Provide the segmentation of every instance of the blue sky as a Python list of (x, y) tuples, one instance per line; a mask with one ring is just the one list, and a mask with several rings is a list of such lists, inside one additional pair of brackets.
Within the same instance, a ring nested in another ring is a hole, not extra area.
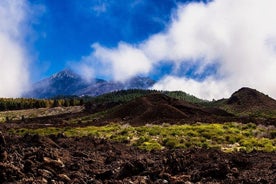
[(276, 35), (275, 12), (276, 0), (206, 0), (202, 1), (172, 0), (66, 0), (0, 0), (0, 97), (17, 97), (30, 88), (32, 83), (40, 80), (66, 68), (72, 68), (86, 79), (100, 78), (118, 81), (125, 81), (135, 76), (148, 76), (158, 81), (152, 88), (160, 90), (181, 90), (204, 99), (216, 99), (228, 97), (235, 91), (242, 87), (249, 87), (254, 88), (276, 98)]
[[(70, 68), (70, 61), (77, 61), (83, 56), (88, 55), (91, 51), (91, 44), (98, 43), (107, 47), (115, 47), (120, 42), (126, 42), (132, 44), (138, 43), (146, 39), (151, 35), (159, 32), (165, 29), (167, 25), (170, 21), (172, 12), (176, 10), (177, 4), (191, 2), (186, 0), (165, 0), (161, 2), (157, 0), (88, 0), (82, 1), (72, 0), (62, 1), (40, 0), (32, 0), (29, 2), (43, 7), (36, 22), (32, 24), (32, 28), (36, 35), (33, 42), (30, 46), (33, 52), (37, 53), (35, 65), (41, 69), (41, 74), (32, 79), (35, 81), (66, 68)], [(170, 69), (165, 66), (156, 74), (151, 77), (158, 78), (165, 72)]]

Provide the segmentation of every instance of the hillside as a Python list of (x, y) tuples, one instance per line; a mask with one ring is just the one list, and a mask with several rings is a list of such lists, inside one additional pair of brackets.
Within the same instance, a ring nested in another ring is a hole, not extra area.
[(230, 98), (211, 102), (202, 100), (182, 92), (168, 92), (149, 90), (124, 90), (102, 95), (94, 98), (87, 104), (86, 109), (91, 113), (102, 112), (100, 117), (93, 116), (100, 121), (108, 122), (112, 121), (121, 122), (128, 122), (139, 125), (149, 123), (165, 123), (163, 122), (176, 123), (209, 122), (227, 122), (236, 121), (245, 123), (252, 122), (260, 124), (267, 124), (271, 125), (275, 124), (276, 120), (275, 100), (260, 92), (249, 88), (243, 88), (235, 92)]
[(217, 116), (231, 116), (230, 114), (222, 110), (217, 109), (213, 108), (204, 108), (186, 101), (173, 98), (161, 93), (152, 93), (135, 99), (129, 102), (122, 105), (116, 107), (110, 112), (106, 115), (105, 119), (117, 119), (130, 122), (133, 124), (142, 124), (156, 122), (156, 123), (165, 122), (174, 122), (185, 121), (189, 122), (194, 121), (198, 121), (211, 119)]
[(219, 106), (223, 109), (240, 116), (248, 116), (274, 118), (276, 117), (276, 100), (254, 89), (248, 88), (242, 88), (237, 91), (233, 93), (229, 99), (226, 99), (220, 102)]
[(92, 103), (100, 103), (119, 102), (121, 103), (128, 102), (135, 99), (135, 98), (150, 94), (157, 93), (161, 93), (166, 95), (172, 98), (178, 99), (180, 100), (184, 100), (188, 102), (195, 103), (203, 103), (207, 101), (205, 101), (194, 96), (193, 96), (181, 91), (159, 91), (155, 90), (137, 89), (130, 89), (126, 90), (121, 90), (108, 93), (104, 94), (94, 97), (90, 98)]

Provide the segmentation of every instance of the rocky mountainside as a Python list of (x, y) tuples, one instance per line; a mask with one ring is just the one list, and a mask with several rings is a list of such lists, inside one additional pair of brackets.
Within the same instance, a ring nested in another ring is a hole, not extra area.
[(221, 105), (220, 105), (223, 109), (236, 114), (238, 115), (247, 116), (253, 116), (272, 117), (276, 117), (276, 100), (254, 89), (244, 87), (233, 93), (229, 99), (225, 99)]
[(32, 85), (31, 91), (27, 92), (28, 93), (24, 95), (24, 97), (39, 98), (47, 98), (59, 95), (72, 95), (77, 91), (75, 90), (83, 88), (88, 85), (81, 77), (70, 70), (64, 70), (60, 72), (55, 74), (48, 78), (42, 80)]
[(135, 99), (125, 104), (119, 106), (115, 108), (113, 108), (111, 112), (107, 114), (106, 118), (113, 121), (116, 121), (116, 119), (130, 122), (133, 125), (143, 125), (146, 123), (151, 123), (170, 122), (170, 123), (183, 121), (187, 122), (206, 121), (214, 119), (214, 117), (231, 117), (232, 115), (222, 110), (214, 108), (205, 108), (201, 106), (182, 100), (175, 99), (161, 93), (153, 93)]
[(48, 78), (42, 80), (34, 84), (33, 85), (30, 91), (23, 95), (24, 97), (35, 98), (49, 98), (54, 97), (60, 95), (73, 95), (82, 96), (86, 95), (91, 96), (95, 96), (103, 94), (114, 91), (125, 89), (147, 89), (151, 87), (156, 82), (151, 79), (146, 77), (135, 77), (123, 83), (119, 82), (110, 81), (106, 81), (102, 79), (95, 79), (90, 82), (88, 82), (81, 77), (81, 76), (70, 70), (67, 69), (55, 74)]
[(267, 95), (264, 94), (254, 89), (244, 87), (233, 93), (229, 99), (227, 100), (227, 104), (230, 105), (235, 105), (240, 107), (244, 107), (246, 106), (248, 108), (255, 106), (262, 107), (262, 108), (267, 107), (272, 107), (276, 108), (276, 101)]

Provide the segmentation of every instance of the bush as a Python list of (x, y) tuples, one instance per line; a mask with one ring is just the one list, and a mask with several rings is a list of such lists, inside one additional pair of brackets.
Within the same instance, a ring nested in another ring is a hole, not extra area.
[(270, 133), (270, 137), (271, 139), (275, 139), (276, 137), (276, 130), (271, 130)]
[(174, 138), (165, 138), (162, 143), (163, 145), (164, 146), (170, 149), (176, 148), (177, 146), (178, 144), (179, 146), (179, 142)]
[(138, 147), (141, 149), (148, 150), (146, 151), (157, 150), (161, 150), (162, 148), (162, 147), (158, 142), (152, 141), (150, 142), (145, 142), (141, 145)]
[(132, 145), (137, 146), (141, 146), (144, 142), (148, 142), (150, 140), (149, 137), (145, 136), (142, 136)]

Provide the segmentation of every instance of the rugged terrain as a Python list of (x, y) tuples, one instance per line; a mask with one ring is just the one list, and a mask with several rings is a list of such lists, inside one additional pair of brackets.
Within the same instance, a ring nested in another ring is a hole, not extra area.
[(231, 97), (230, 98), (225, 100), (222, 107), (223, 108), (228, 111), (234, 113), (238, 115), (243, 116), (265, 117), (276, 117), (276, 101), (272, 98), (254, 89), (246, 88), (241, 88), (241, 89), (233, 93)]
[(220, 151), (212, 149), (167, 150), (146, 152), (134, 147), (130, 147), (120, 143), (111, 142), (101, 139), (97, 139), (90, 137), (83, 137), (71, 138), (60, 135), (43, 137), (36, 135), (25, 135), (24, 137), (4, 135), (1, 139), (0, 183), (146, 183), (234, 183), (276, 183), (276, 153), (255, 152), (247, 153), (224, 153)]
[[(81, 107), (57, 108), (64, 113), (58, 113), (56, 109), (35, 109), (36, 116), (33, 116), (32, 110), (25, 111), (3, 112), (4, 116), (20, 114), (17, 118), (0, 123), (0, 183), (139, 183), (163, 183), (199, 183), (276, 183), (276, 122), (274, 114), (275, 108), (275, 100), (261, 93), (251, 89), (243, 88), (235, 93), (228, 99), (210, 103), (195, 103), (170, 97), (161, 92), (149, 94), (125, 101), (117, 101), (112, 98), (102, 98), (105, 100), (93, 100), (83, 112)], [(271, 112), (264, 116), (263, 112)], [(52, 113), (45, 115), (46, 111)]]
[[(258, 124), (275, 125), (276, 123), (276, 101), (260, 93), (260, 97), (257, 94), (254, 98), (246, 100), (239, 105), (235, 103), (231, 103), (237, 94), (241, 98), (245, 98), (245, 94), (238, 92), (235, 93), (228, 99), (215, 102), (208, 102), (208, 104), (192, 103), (187, 101), (174, 98), (168, 96), (163, 93), (159, 92), (157, 93), (153, 93), (143, 96), (122, 104), (114, 103), (109, 103), (105, 106), (100, 105), (98, 108), (105, 114), (98, 119), (98, 124), (101, 125), (111, 122), (126, 122), (132, 125), (144, 125), (148, 123), (160, 124), (164, 123), (177, 124), (183, 124), (201, 122), (209, 123), (218, 122), (238, 122), (247, 123), (252, 122)], [(249, 93), (256, 90), (245, 89)], [(262, 99), (256, 102), (256, 98), (262, 98)], [(97, 109), (92, 108), (94, 112), (98, 112)]]

